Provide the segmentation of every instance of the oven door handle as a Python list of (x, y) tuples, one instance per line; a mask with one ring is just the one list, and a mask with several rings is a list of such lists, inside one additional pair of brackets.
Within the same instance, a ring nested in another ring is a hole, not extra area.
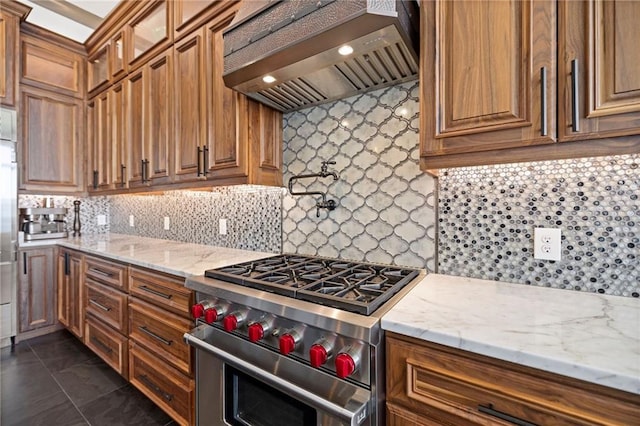
[(269, 385), (284, 392), (309, 405), (328, 413), (353, 426), (359, 425), (369, 416), (368, 407), (368, 398), (362, 398), (363, 402), (353, 398), (347, 407), (338, 405), (281, 378), (275, 375), (256, 367), (252, 364), (245, 361), (235, 356), (200, 339), (189, 333), (185, 333), (184, 338), (185, 342), (192, 346), (210, 353), (226, 363), (245, 371)]

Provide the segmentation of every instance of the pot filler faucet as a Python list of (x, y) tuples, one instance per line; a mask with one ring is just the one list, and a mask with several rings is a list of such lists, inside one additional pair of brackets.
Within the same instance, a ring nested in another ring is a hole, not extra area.
[(334, 172), (328, 172), (327, 169), (329, 164), (336, 164), (336, 161), (323, 161), (322, 164), (320, 173), (304, 174), (290, 177), (288, 184), (288, 188), (291, 195), (317, 195), (321, 196), (322, 200), (316, 203), (316, 216), (319, 217), (320, 208), (331, 211), (335, 209), (337, 204), (335, 200), (327, 199), (325, 193), (318, 191), (294, 191), (293, 186), (294, 182), (299, 179), (310, 178), (322, 178), (332, 176), (334, 181), (338, 180), (338, 175)]

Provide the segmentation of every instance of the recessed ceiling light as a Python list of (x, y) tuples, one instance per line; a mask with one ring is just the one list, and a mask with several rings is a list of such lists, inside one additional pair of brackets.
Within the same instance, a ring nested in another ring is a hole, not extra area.
[(344, 45), (338, 49), (338, 51), (341, 55), (345, 56), (349, 55), (353, 53), (353, 49), (352, 47), (348, 45)]
[(276, 80), (273, 76), (269, 75), (267, 75), (263, 77), (263, 81), (268, 84), (275, 82)]

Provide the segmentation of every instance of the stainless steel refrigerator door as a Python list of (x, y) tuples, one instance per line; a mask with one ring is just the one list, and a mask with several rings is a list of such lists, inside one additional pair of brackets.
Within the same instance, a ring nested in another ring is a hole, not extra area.
[(2, 109), (0, 119), (0, 237), (0, 301), (1, 331), (0, 339), (16, 335), (16, 301), (17, 261), (17, 246), (16, 242), (17, 236), (17, 173), (15, 131), (15, 111)]

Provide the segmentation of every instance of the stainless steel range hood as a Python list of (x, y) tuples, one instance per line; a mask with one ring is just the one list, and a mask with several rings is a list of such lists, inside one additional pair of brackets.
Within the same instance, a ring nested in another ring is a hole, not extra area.
[[(291, 111), (418, 78), (419, 12), (417, 1), (373, 0), (277, 0), (265, 1), (245, 0), (231, 25), (224, 32), (224, 80), (226, 85), (280, 111)], [(352, 46), (354, 52), (343, 57), (337, 50), (344, 45)], [(268, 84), (263, 79), (267, 74), (276, 80)]]

